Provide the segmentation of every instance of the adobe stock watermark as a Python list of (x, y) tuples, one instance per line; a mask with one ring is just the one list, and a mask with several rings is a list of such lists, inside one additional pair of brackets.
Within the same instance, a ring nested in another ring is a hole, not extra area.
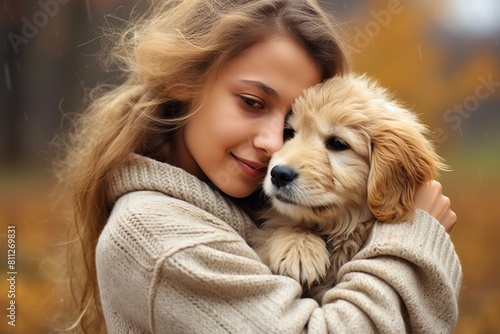
[(6, 271), (8, 286), (7, 295), (8, 301), (9, 299), (7, 310), (7, 323), (9, 326), (16, 327), (16, 310), (17, 306), (16, 301), (16, 284), (17, 276), (16, 253), (16, 226), (9, 225), (7, 229), (7, 253), (7, 273)]
[(21, 35), (11, 32), (8, 33), (7, 37), (16, 54), (19, 52), (19, 45), (26, 44), (32, 39), (36, 37), (40, 29), (47, 25), (51, 18), (52, 18), (58, 14), (60, 9), (60, 5), (68, 4), (70, 0), (39, 0), (37, 3), (40, 9), (32, 15), (31, 21), (26, 15), (21, 20), (22, 22)]
[[(494, 81), (492, 74), (489, 74), (486, 79), (483, 75), (477, 78), (479, 83), (474, 90), (474, 94), (469, 95), (460, 103), (456, 103), (450, 108), (443, 113), (443, 120), (454, 130), (459, 130), (463, 120), (469, 118), (471, 114), (479, 108), (480, 102), (486, 100), (491, 97), (491, 96), (500, 85), (500, 81)], [(437, 128), (433, 130), (434, 136), (434, 141), (440, 144), (445, 142), (449, 138), (445, 130), (441, 128)]]
[(357, 27), (353, 28), (354, 32), (353, 43), (354, 41), (353, 52), (355, 53), (359, 53), (371, 44), (373, 44), (373, 38), (380, 34), (383, 28), (389, 29), (389, 25), (392, 20), (393, 15), (398, 15), (404, 10), (400, 0), (389, 0), (386, 8), (378, 11), (374, 10), (370, 11), (370, 15), (373, 19), (364, 24), (363, 28)]

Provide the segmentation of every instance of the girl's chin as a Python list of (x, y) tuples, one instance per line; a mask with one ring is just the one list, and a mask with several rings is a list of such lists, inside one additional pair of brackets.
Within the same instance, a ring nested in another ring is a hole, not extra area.
[(221, 189), (224, 193), (231, 197), (238, 198), (244, 198), (249, 196), (256, 190), (254, 189), (244, 189), (246, 190), (240, 189), (230, 189), (224, 190), (226, 189)]
[(256, 191), (258, 187), (250, 187), (247, 185), (240, 185), (239, 187), (237, 182), (233, 182), (229, 184), (216, 184), (219, 190), (220, 190), (227, 195), (234, 198), (244, 198), (249, 196)]
[(262, 178), (256, 178), (254, 181), (244, 175), (230, 175), (226, 172), (215, 175), (210, 175), (210, 179), (213, 184), (222, 192), (227, 195), (234, 198), (244, 198), (249, 196), (257, 190), (262, 182)]

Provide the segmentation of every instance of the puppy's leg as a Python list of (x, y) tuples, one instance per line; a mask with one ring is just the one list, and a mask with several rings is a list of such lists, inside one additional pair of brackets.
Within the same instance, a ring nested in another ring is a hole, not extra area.
[(353, 232), (347, 236), (332, 236), (327, 242), (329, 246), (332, 250), (330, 254), (330, 264), (326, 279), (323, 280), (323, 284), (316, 285), (305, 291), (303, 297), (308, 297), (313, 298), (321, 305), (324, 294), (331, 288), (335, 286), (338, 278), (337, 275), (342, 266), (353, 258), (356, 253), (361, 249), (368, 238), (368, 235), (375, 221), (371, 220), (360, 224), (359, 224)]
[(257, 232), (256, 236), (260, 245), (256, 247), (256, 251), (264, 262), (268, 265), (273, 273), (292, 277), (304, 286), (308, 288), (325, 277), (330, 263), (325, 241), (319, 236), (299, 227), (297, 226), (283, 226), (265, 227)]
[(328, 240), (329, 248), (332, 249), (330, 256), (330, 261), (331, 265), (327, 280), (332, 288), (337, 283), (337, 275), (341, 267), (355, 256), (361, 249), (368, 238), (370, 231), (374, 223), (374, 219), (358, 224), (351, 234), (333, 237)]

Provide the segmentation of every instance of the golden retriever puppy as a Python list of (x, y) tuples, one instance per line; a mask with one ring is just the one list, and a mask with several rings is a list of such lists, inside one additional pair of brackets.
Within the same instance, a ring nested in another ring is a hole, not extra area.
[(295, 279), (319, 299), (326, 288), (335, 286), (338, 269), (360, 250), (375, 219), (388, 224), (411, 220), (414, 212), (414, 193), (423, 182), (436, 178), (438, 170), (446, 168), (441, 158), (437, 155), (430, 141), (426, 137), (428, 131), (415, 114), (404, 108), (374, 81), (362, 76), (352, 74), (344, 77), (333, 78), (307, 90), (295, 101), (285, 131), (295, 133), (272, 158), (262, 187), (271, 200), (271, 207), (265, 222), (252, 237), (251, 243), (261, 258), (274, 273), (289, 276)]

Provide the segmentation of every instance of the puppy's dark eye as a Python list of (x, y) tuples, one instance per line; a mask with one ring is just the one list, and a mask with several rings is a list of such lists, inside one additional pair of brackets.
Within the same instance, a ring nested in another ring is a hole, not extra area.
[(284, 142), (288, 140), (293, 138), (295, 135), (295, 130), (292, 128), (288, 126), (287, 126), (284, 128), (283, 139)]
[(338, 138), (334, 137), (332, 138), (330, 138), (326, 143), (327, 148), (334, 151), (342, 151), (348, 149), (349, 147), (345, 142)]
[(291, 110), (286, 114), (285, 118), (284, 127), (283, 140), (284, 142), (288, 140), (293, 138), (295, 135), (295, 131), (290, 125), (290, 118), (292, 115), (292, 110)]

